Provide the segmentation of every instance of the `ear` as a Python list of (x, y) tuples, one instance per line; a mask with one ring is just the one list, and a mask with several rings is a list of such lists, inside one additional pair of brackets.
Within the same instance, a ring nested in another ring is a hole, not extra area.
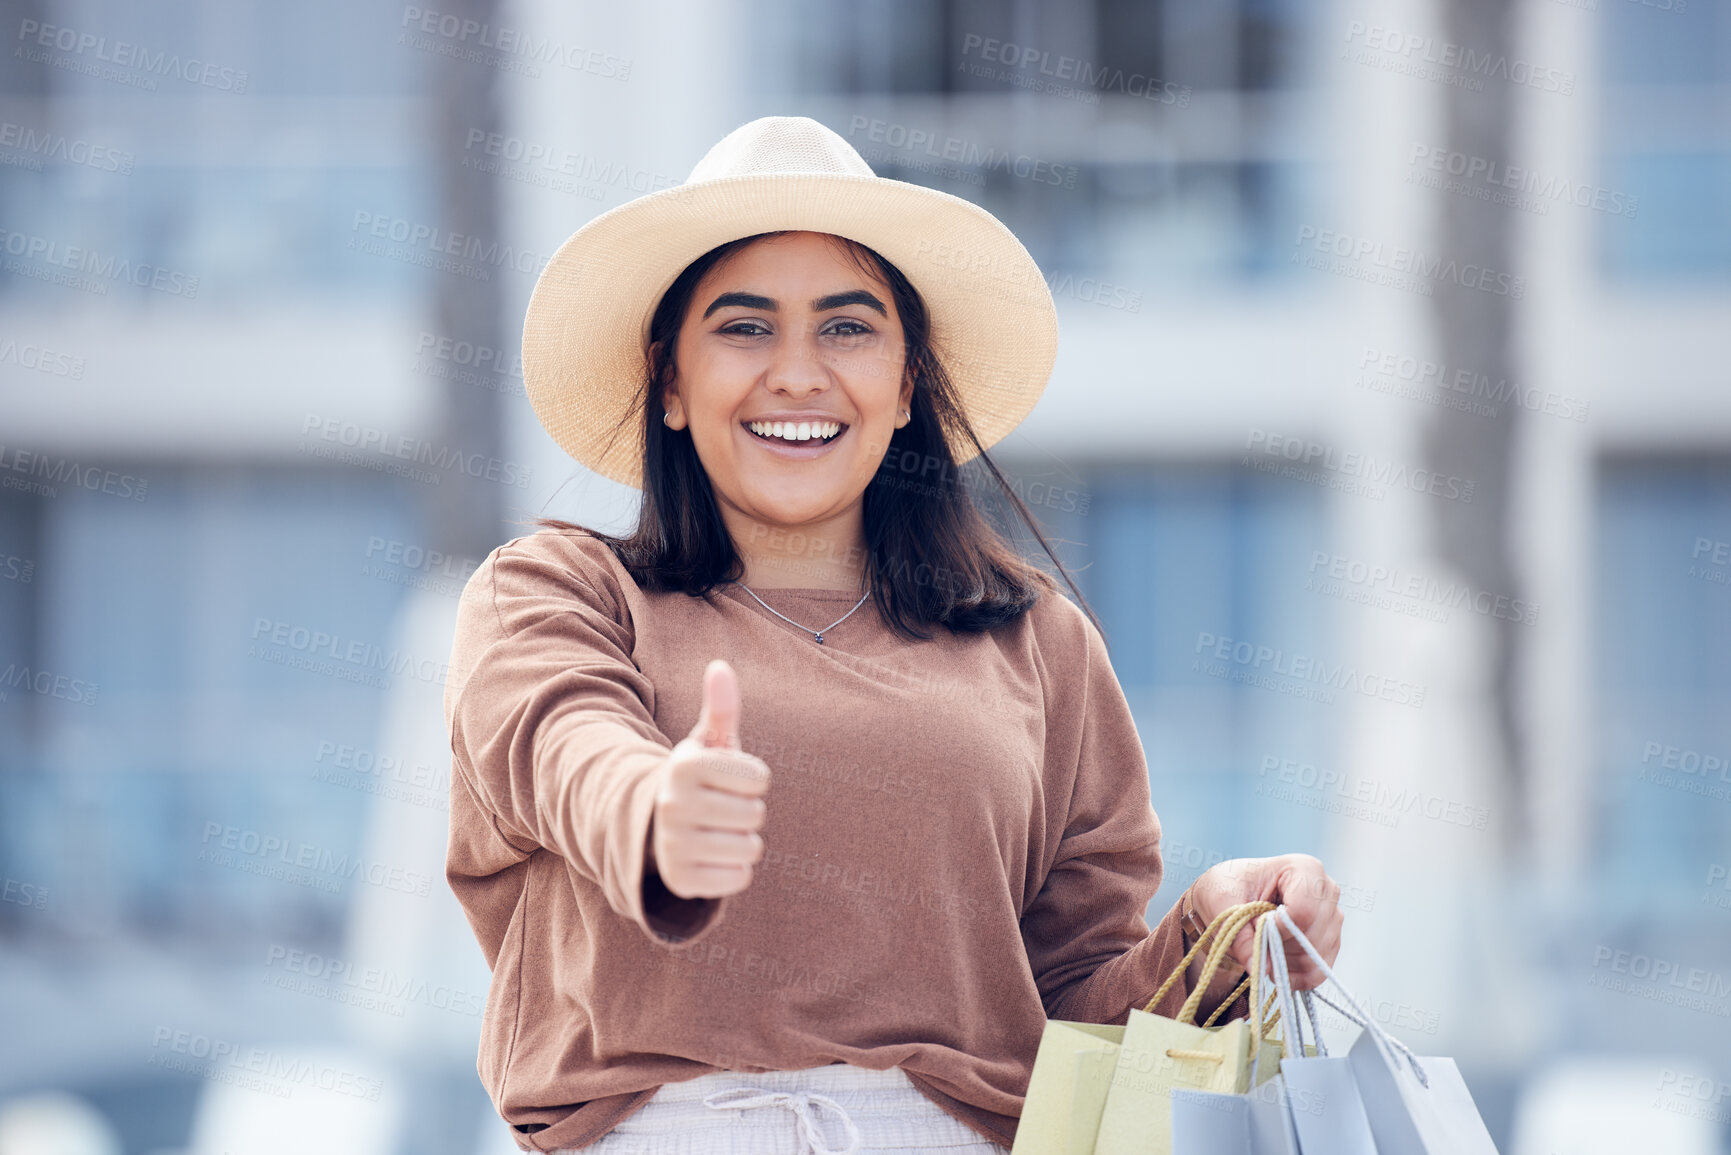
[[(903, 385), (898, 395), (898, 410), (895, 424), (895, 428), (901, 428), (911, 421), (911, 408), (915, 387), (913, 375), (910, 370), (906, 375)], [(910, 417), (905, 419), (900, 416), (902, 411), (909, 411)]]
[(666, 426), (671, 429), (681, 429), (685, 427), (686, 417), (683, 411), (683, 404), (678, 392), (676, 377), (664, 387), (662, 394), (662, 404), (666, 417)]

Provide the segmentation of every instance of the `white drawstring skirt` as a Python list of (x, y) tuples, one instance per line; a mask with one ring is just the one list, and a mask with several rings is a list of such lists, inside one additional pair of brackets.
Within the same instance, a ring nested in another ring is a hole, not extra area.
[(795, 1070), (748, 1073), (723, 1071), (661, 1086), (649, 1101), (593, 1144), (561, 1151), (557, 1155), (903, 1155), (939, 1151), (954, 1155), (1007, 1155), (1009, 1148), (991, 1141), (941, 1109), (915, 1087), (899, 1067), (877, 1070), (841, 1063)]

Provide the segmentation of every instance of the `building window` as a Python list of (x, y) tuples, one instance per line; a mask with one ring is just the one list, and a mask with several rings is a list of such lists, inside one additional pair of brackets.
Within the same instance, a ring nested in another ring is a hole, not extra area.
[(1611, 923), (1656, 917), (1697, 918), (1711, 865), (1725, 866), (1731, 835), (1731, 698), (1731, 458), (1613, 459), (1601, 468), (1598, 510), (1596, 633), (1598, 793), (1593, 852), (1595, 905)]
[(1073, 475), (1033, 468), (1010, 469), (1012, 486), (1033, 508), (1103, 624), (1113, 668), (1132, 708), (1148, 761), (1153, 803), (1166, 831), (1168, 874), (1150, 912), (1157, 919), (1207, 863), (1261, 852), (1271, 844), (1319, 853), (1326, 815), (1300, 795), (1267, 789), (1280, 781), (1283, 766), (1330, 768), (1336, 731), (1352, 704), (1338, 691), (1327, 702), (1316, 683), (1284, 673), (1311, 661), (1337, 663), (1335, 616), (1349, 608), (1316, 587), (1316, 556), (1330, 554), (1326, 496), (1321, 490), (1224, 465), (1101, 466)]
[(0, 928), (22, 936), (133, 935), (210, 950), (248, 950), (267, 937), (330, 947), (341, 930), (371, 794), (339, 765), (339, 749), (373, 750), (390, 674), (378, 667), (394, 646), (390, 631), (410, 573), (388, 563), (386, 542), (418, 543), (415, 497), (403, 484), (362, 471), (140, 465), (125, 471), (149, 480), (143, 501), (64, 486), (54, 497), (0, 494), (0, 672), (8, 671), (0, 700), (0, 874), (48, 893), (40, 910), (0, 902)]

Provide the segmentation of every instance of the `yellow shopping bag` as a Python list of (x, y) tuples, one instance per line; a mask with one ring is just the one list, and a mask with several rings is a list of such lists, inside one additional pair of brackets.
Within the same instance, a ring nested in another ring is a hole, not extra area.
[[(1120, 1043), (1117, 1064), (1110, 1082), (1092, 1155), (1171, 1155), (1171, 1090), (1180, 1089), (1242, 1094), (1250, 1090), (1254, 1043), (1263, 1047), (1258, 1083), (1276, 1074), (1282, 1045), (1268, 1037), (1277, 1017), (1266, 1017), (1260, 967), (1254, 967), (1239, 989), (1249, 985), (1254, 1021), (1238, 1020), (1214, 1027), (1213, 1022), (1236, 998), (1237, 991), (1201, 1026), (1194, 1024), (1202, 995), (1240, 930), (1274, 908), (1272, 903), (1256, 902), (1230, 907), (1214, 920), (1145, 1009), (1131, 1009)], [(1205, 944), (1210, 944), (1199, 982), (1174, 1020), (1151, 1012)], [(1256, 939), (1260, 947), (1261, 925), (1256, 925)]]
[(1047, 1020), (1012, 1150), (1012, 1155), (1091, 1155), (1125, 1026)]
[[(1038, 1051), (1011, 1155), (1094, 1155), (1107, 1099), (1120, 1067), (1120, 1053), (1127, 1026), (1047, 1020)], [(1175, 982), (1180, 981), (1193, 957), (1207, 944), (1217, 940), (1229, 945), (1246, 921), (1270, 903), (1250, 911), (1254, 903), (1222, 912), (1147, 1005), (1155, 1006)], [(1276, 1066), (1265, 1052), (1264, 1070)], [(1214, 959), (1206, 974), (1211, 976), (1220, 959)], [(1231, 934), (1218, 935), (1231, 920)], [(1236, 991), (1216, 1015), (1235, 1000)], [(1189, 1006), (1189, 1014), (1193, 1018), (1197, 1006)], [(1200, 993), (1190, 1001), (1199, 1006)], [(1143, 1012), (1132, 1009), (1132, 1019)]]

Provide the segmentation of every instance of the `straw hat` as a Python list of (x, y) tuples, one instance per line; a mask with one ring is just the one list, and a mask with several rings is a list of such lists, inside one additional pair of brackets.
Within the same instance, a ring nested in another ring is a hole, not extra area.
[[(931, 317), (931, 344), (958, 389), (964, 409), (982, 443), (989, 446), (1010, 432), (1035, 405), (1051, 374), (1057, 346), (1056, 310), (1042, 274), (1022, 243), (988, 211), (956, 196), (876, 175), (844, 138), (808, 117), (766, 117), (746, 124), (724, 137), (698, 162), (684, 185), (644, 195), (590, 220), (559, 248), (538, 277), (527, 311), (522, 342), (526, 394), (546, 431), (577, 461), (620, 483), (641, 488), (642, 438), (640, 420), (628, 420), (615, 438), (615, 425), (632, 416), (645, 375), (649, 323), (657, 303), (684, 267), (718, 244), (767, 231), (804, 230), (836, 234), (867, 245), (898, 267), (922, 296)], [(971, 445), (951, 447), (958, 463), (975, 455)]]

